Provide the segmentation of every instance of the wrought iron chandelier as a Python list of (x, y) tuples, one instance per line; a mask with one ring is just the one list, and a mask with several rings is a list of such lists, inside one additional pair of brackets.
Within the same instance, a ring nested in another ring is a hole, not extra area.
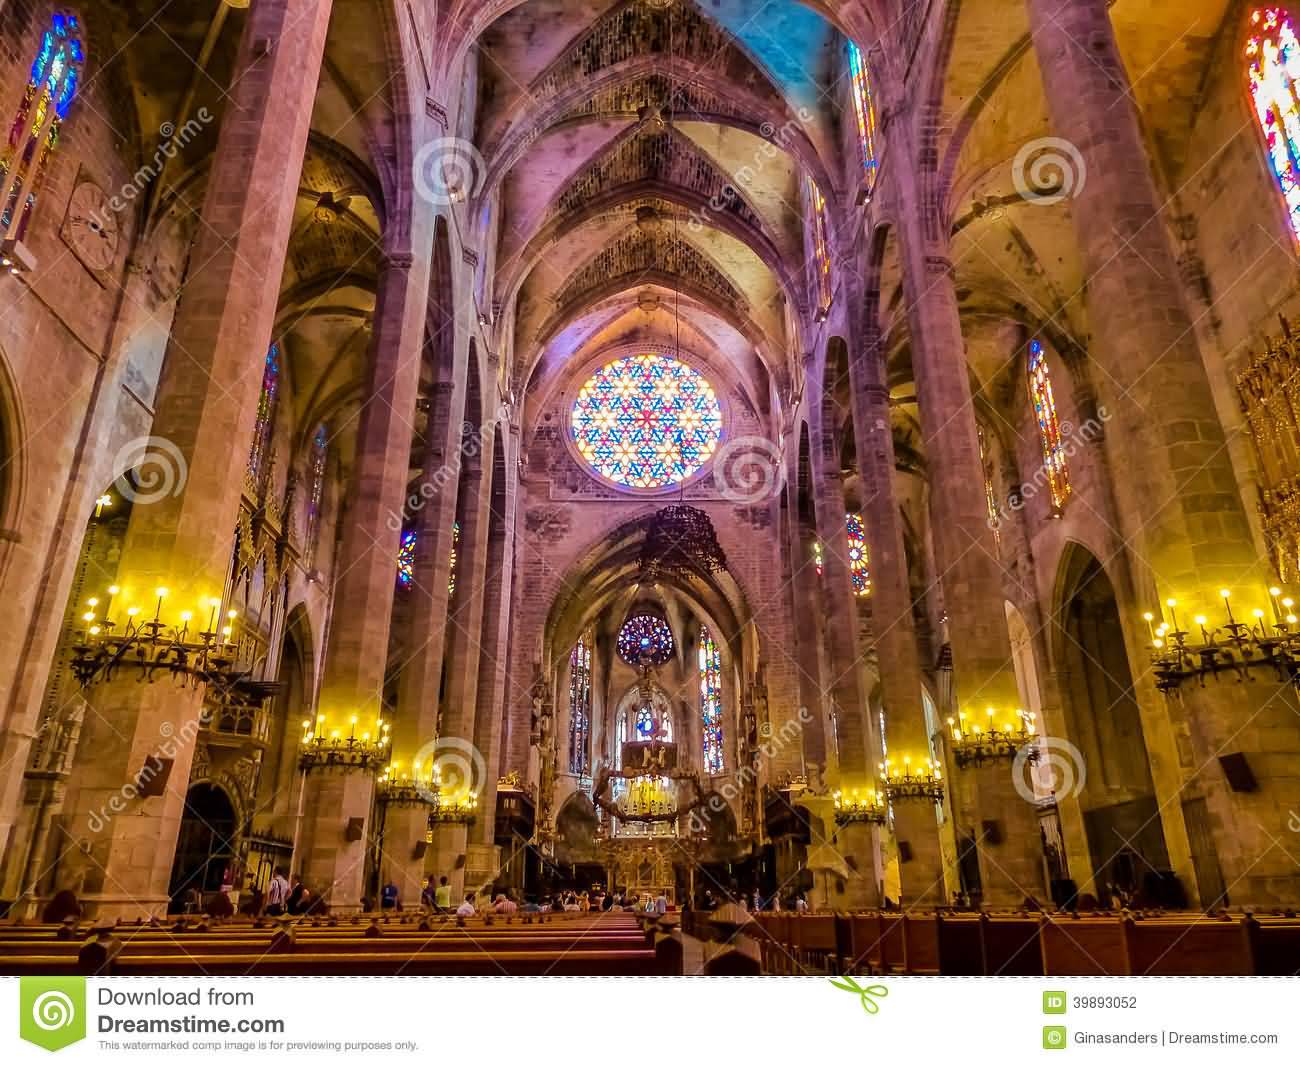
[(708, 515), (694, 507), (680, 503), (660, 509), (650, 520), (639, 560), (641, 580), (653, 582), (665, 577), (684, 577), (701, 576), (726, 570), (727, 560)]

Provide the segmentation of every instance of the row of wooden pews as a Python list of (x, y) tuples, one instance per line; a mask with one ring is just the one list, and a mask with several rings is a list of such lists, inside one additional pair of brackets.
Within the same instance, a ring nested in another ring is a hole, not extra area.
[(1186, 913), (1082, 915), (869, 912), (856, 914), (757, 914), (764, 972), (781, 974), (830, 973), (1052, 976), (1143, 975), (1295, 975), (1300, 973), (1300, 920), (1294, 917), (1235, 915), (1211, 916)]
[(498, 916), (494, 918), (417, 917), (304, 919), (255, 922), (245, 920), (123, 924), (95, 928), (89, 925), (0, 925), (0, 974), (173, 975), (653, 975), (661, 973), (653, 942), (631, 913)]

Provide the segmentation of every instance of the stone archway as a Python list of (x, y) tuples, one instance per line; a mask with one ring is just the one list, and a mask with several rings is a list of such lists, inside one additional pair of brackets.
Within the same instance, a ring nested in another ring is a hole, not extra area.
[(228, 868), (238, 865), (239, 816), (234, 802), (223, 787), (209, 782), (200, 782), (192, 785), (187, 793), (168, 892), (171, 900), (169, 910), (173, 912), (183, 909), (191, 891), (197, 891), (206, 899), (211, 893), (219, 891)]

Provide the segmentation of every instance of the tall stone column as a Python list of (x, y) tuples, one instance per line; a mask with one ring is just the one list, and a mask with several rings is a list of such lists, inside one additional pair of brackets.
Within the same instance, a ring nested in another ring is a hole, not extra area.
[[(417, 534), (412, 580), (409, 588), (411, 644), (406, 659), (400, 666), (398, 705), (393, 730), (392, 759), (399, 767), (392, 775), (399, 779), (408, 776), (417, 760), (425, 771), (437, 757), (438, 716), (447, 626), (464, 395), (451, 381), (435, 383), (431, 392), (419, 489), (411, 494), (419, 510), (414, 524)], [(409, 799), (388, 804), (384, 821), (382, 878), (398, 885), (404, 897), (414, 897), (427, 871), (450, 877), (454, 899), (463, 887), (463, 844), (456, 855), (437, 850), (427, 858), (421, 854), (428, 826), (429, 804), (414, 801)]]
[[(158, 389), (152, 439), (140, 465), (160, 489), (136, 498), (119, 570), (120, 592), (108, 606), (119, 623), (132, 605), (153, 614), (159, 587), (169, 590), (159, 611), (161, 622), (179, 626), (184, 610), (205, 618), (204, 600), (222, 596), (244, 476), (242, 449), (251, 438), (266, 352), (269, 344), (331, 7), (330, 0), (263, 0), (250, 9), (225, 107), (189, 273), (176, 314)], [(167, 678), (140, 684), (139, 674), (123, 668), (113, 680), (92, 684), (86, 691), (88, 707), (55, 847), (56, 887), (72, 887), (99, 916), (143, 916), (164, 911), (203, 697), (201, 687), (179, 687)], [(20, 785), (22, 773), (5, 774), (6, 789)], [(162, 794), (150, 795), (163, 780)]]
[[(849, 355), (849, 380), (857, 459), (862, 484), (863, 504), (862, 517), (872, 581), (871, 625), (877, 656), (890, 750), (923, 759), (930, 749), (922, 701), (922, 674), (912, 610), (912, 603), (901, 521), (894, 483), (895, 457), (890, 410), (873, 301), (866, 313), (860, 350)], [(894, 832), (901, 851), (910, 852), (910, 859), (899, 864), (902, 907), (942, 905), (945, 901), (943, 870), (934, 804), (923, 800), (901, 800), (894, 804)], [(878, 785), (873, 771), (870, 785), (874, 791)]]
[[(406, 489), (428, 293), (428, 260), (403, 252), (388, 252), (379, 278), (365, 397), (360, 414), (353, 482), (336, 569), (330, 626), (318, 703), (321, 732), (369, 732), (375, 742), (380, 735), (383, 690), (401, 530), (393, 515), (401, 513)], [(373, 800), (375, 763), (371, 760), (314, 760), (305, 755), (304, 817), (295, 857), (306, 885), (335, 909), (348, 910), (360, 906)], [(398, 885), (409, 897), (415, 885)]]
[[(495, 828), (496, 786), (500, 762), (504, 710), (507, 698), (506, 687), (515, 532), (515, 494), (504, 436), (510, 426), (498, 426), (491, 453), (493, 472), (490, 489), (487, 548), (481, 582), (484, 603), (481, 634), (478, 651), (480, 658), (474, 742), (488, 769), (483, 782), (478, 821), (472, 832), (473, 844), (495, 859)], [(553, 814), (544, 807), (551, 799), (540, 794), (542, 790), (554, 791), (554, 768), (552, 763), (549, 781), (542, 780), (536, 813), (540, 824)], [(552, 712), (551, 743), (556, 741), (556, 723)]]
[[(919, 177), (896, 181), (913, 366), (928, 466), (933, 473), (930, 497), (930, 522), (954, 665), (955, 706), (974, 720), (985, 721), (987, 707), (995, 709), (997, 721), (1014, 720), (1019, 700), (1004, 606), (1003, 575), (987, 513), (983, 467), (948, 241), (934, 207), (920, 194), (927, 172), (918, 164)], [(973, 827), (978, 845), (984, 903), (998, 906), (1018, 903), (1028, 894), (1041, 897), (1046, 891), (1035, 807), (1017, 789), (1008, 759), (996, 759), (980, 767), (961, 770), (975, 778), (979, 824)], [(913, 162), (919, 158), (905, 122), (899, 117), (885, 128), (895, 159)]]
[(827, 694), (824, 689), (821, 632), (826, 622), (811, 543), (817, 536), (815, 514), (802, 514), (797, 492), (793, 504), (789, 507), (787, 528), (783, 530), (790, 544), (789, 567), (786, 576), (793, 620), (790, 644), (775, 644), (794, 670), (799, 699), (811, 717), (810, 726), (801, 730), (799, 738), (804, 766), (814, 765), (824, 774), (831, 766), (830, 742), (824, 723), (829, 720), (829, 709), (825, 704)]
[[(838, 468), (822, 468), (816, 475), (816, 510), (823, 552), (822, 590), (830, 622), (826, 627), (830, 676), (825, 691), (834, 705), (839, 746), (838, 787), (846, 791), (874, 791), (875, 766), (878, 743), (871, 727), (868, 694), (862, 687), (862, 650), (858, 643), (857, 608), (849, 564), (843, 483)], [(836, 843), (855, 875), (849, 878), (845, 904), (851, 908), (867, 908), (880, 904), (875, 865), (876, 834), (868, 824), (841, 825), (836, 832)]]
[[(439, 744), (446, 750), (457, 749), (455, 763), (457, 775), (466, 774), (469, 779), (457, 781), (479, 791), (478, 819), (494, 823), (495, 809), (488, 809), (482, 794), (494, 769), (474, 744), (476, 715), (482, 658), (480, 646), (485, 604), (484, 578), (489, 550), (490, 492), (483, 482), (483, 460), (492, 447), (481, 445), (481, 434), (463, 442), (457, 514), (460, 527), (455, 594), (449, 608), (446, 657), (447, 679)], [(458, 823), (434, 825), (434, 854), (457, 852), (465, 855), (464, 880), (466, 890), (477, 890), (494, 878), (496, 870), (489, 853), (469, 846), (466, 825)], [(479, 412), (466, 410), (465, 433), (480, 433)], [(471, 372), (476, 372), (476, 364), (470, 361)]]
[[(1130, 604), (1124, 620), (1130, 649), (1140, 649), (1145, 629), (1139, 613), (1173, 597), (1185, 619), (1201, 612), (1221, 624), (1224, 612), (1217, 590), (1230, 589), (1244, 612), (1256, 605), (1268, 609), (1267, 578), (1254, 545), (1162, 214), (1162, 204), (1105, 0), (1026, 0), (1054, 134), (1070, 143), (1084, 167), (1073, 175), (1071, 213), (1087, 277), (1099, 398), (1108, 413), (1108, 446), (1123, 447), (1124, 455), (1112, 454), (1117, 508), (1139, 602)], [(1233, 903), (1298, 901), (1300, 888), (1293, 861), (1275, 841), (1289, 838), (1287, 823), (1299, 780), (1282, 755), (1300, 753), (1294, 690), (1257, 672), (1268, 697), (1227, 686), (1186, 697), (1196, 750), (1192, 786), (1204, 794), (1211, 811), (1222, 870)], [(1146, 726), (1165, 719), (1150, 683), (1140, 682), (1144, 726), (1171, 861), (1181, 873), (1190, 866), (1187, 832), (1178, 808), (1183, 785), (1171, 737)], [(1217, 763), (1225, 754), (1243, 754), (1262, 783), (1258, 792), (1232, 791)]]

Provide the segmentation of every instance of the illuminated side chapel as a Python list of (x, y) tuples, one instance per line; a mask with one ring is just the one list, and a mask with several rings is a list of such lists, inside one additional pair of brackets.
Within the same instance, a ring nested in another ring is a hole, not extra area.
[(773, 1), (765, 34), (740, 0), (226, 2), (163, 5), (0, 3), (0, 286), (0, 592), (10, 611), (0, 663), (0, 914), (36, 923), (61, 896), (87, 921), (262, 917), (276, 868), (308, 885), (320, 919), (380, 915), (390, 887), (409, 918), (443, 875), (454, 905), (604, 895), (695, 910), (731, 903), (851, 914), (904, 911), (938, 937), (937, 909), (1197, 913), (1294, 912), (1300, 901), (1292, 819), (1300, 807), (1300, 430), (1292, 384), (1300, 370), (1300, 11), (1288, 4), (1181, 3), (1177, 48), (1158, 6), (1087, 0), (967, 0), (959, 5)]

